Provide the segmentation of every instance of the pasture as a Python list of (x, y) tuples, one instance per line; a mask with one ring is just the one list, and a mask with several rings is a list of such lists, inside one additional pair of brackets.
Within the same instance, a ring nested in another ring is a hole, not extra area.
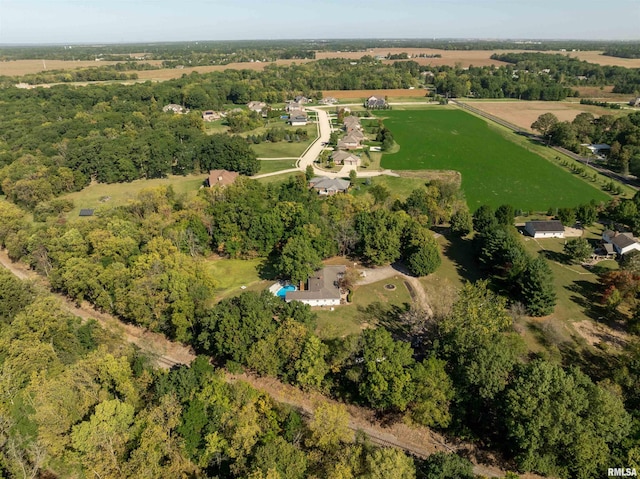
[(460, 171), (462, 178), (462, 188), (472, 211), (484, 204), (496, 207), (502, 204), (510, 204), (517, 209), (536, 211), (545, 211), (550, 207), (564, 207), (573, 206), (593, 200), (606, 201), (610, 197), (598, 189), (509, 139), (513, 135), (489, 124), (483, 120), (460, 110), (428, 109), (422, 110), (388, 111), (375, 113), (384, 119), (385, 127), (390, 129), (400, 147), (399, 152), (383, 155), (381, 167), (396, 170), (416, 170), (427, 169)]

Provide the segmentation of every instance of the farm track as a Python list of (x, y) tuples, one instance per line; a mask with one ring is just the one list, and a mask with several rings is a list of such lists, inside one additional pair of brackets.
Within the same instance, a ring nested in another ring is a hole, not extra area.
[[(353, 405), (345, 405), (349, 415), (349, 428), (354, 432), (363, 431), (374, 445), (395, 447), (417, 457), (425, 458), (436, 452), (455, 452), (469, 458), (474, 464), (474, 472), (485, 477), (502, 477), (506, 473), (498, 465), (500, 461), (490, 453), (479, 449), (473, 444), (461, 442), (449, 442), (444, 436), (425, 427), (410, 427), (398, 421), (388, 425), (383, 424), (375, 417), (375, 413), (371, 410)], [(181, 365), (188, 365), (196, 356), (190, 347), (169, 340), (163, 336), (123, 322), (110, 314), (99, 312), (86, 302), (79, 306), (64, 295), (52, 292), (48, 280), (19, 262), (11, 262), (5, 249), (0, 251), (0, 264), (19, 279), (31, 281), (40, 288), (45, 289), (60, 302), (62, 309), (85, 320), (94, 319), (109, 331), (122, 335), (123, 339), (137, 346), (154, 359), (158, 367), (166, 369)], [(316, 392), (306, 392), (271, 377), (259, 377), (247, 373), (233, 375), (225, 371), (224, 375), (227, 382), (242, 381), (263, 392), (278, 402), (287, 404), (302, 412), (307, 418), (313, 418), (316, 405), (325, 402), (339, 403)], [(541, 476), (527, 474), (519, 476), (523, 479), (537, 479)]]

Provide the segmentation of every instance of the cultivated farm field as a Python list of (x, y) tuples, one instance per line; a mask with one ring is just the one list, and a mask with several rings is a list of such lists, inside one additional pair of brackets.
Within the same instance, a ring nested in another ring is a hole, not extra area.
[(433, 109), (377, 112), (379, 116), (385, 118), (384, 123), (391, 131), (400, 147), (398, 152), (383, 155), (381, 167), (397, 170), (443, 169), (460, 171), (462, 178), (462, 187), (471, 211), (486, 203), (496, 207), (502, 204), (510, 204), (518, 209), (533, 211), (545, 211), (551, 207), (575, 206), (592, 200), (605, 201), (610, 197), (593, 186), (532, 152), (509, 140), (510, 133), (491, 126), (485, 121), (461, 110), (437, 108)]
[(631, 110), (616, 110), (590, 105), (584, 105), (577, 102), (545, 101), (469, 101), (468, 103), (474, 107), (521, 127), (531, 132), (530, 126), (541, 114), (551, 112), (561, 121), (572, 121), (579, 113), (588, 112), (597, 117), (604, 115), (620, 116), (628, 114)]

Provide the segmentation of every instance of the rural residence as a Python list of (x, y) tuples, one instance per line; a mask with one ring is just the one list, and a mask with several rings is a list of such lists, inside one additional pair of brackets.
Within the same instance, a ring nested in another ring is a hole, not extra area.
[(314, 177), (309, 182), (309, 187), (317, 191), (319, 195), (331, 196), (337, 193), (346, 193), (350, 185), (350, 181), (338, 178), (318, 177)]
[(210, 110), (209, 110), (202, 112), (202, 117), (203, 121), (209, 122), (218, 120), (222, 118), (222, 113)]
[(627, 232), (621, 233), (610, 230), (605, 230), (602, 235), (602, 238), (605, 244), (605, 250), (606, 248), (606, 244), (610, 244), (618, 255), (622, 256), (631, 251), (640, 251), (640, 244), (634, 238), (632, 233)]
[(168, 104), (163, 107), (163, 112), (171, 112), (177, 114), (182, 114), (190, 112), (188, 111), (190, 110), (186, 109), (180, 105), (176, 104)]
[(341, 150), (337, 150), (332, 153), (331, 157), (333, 161), (336, 165), (340, 165), (359, 166), (360, 164), (360, 158), (354, 154)]
[(551, 220), (549, 221), (530, 221), (525, 223), (525, 231), (531, 236), (535, 238), (564, 238), (565, 232), (564, 227), (560, 221), (556, 220)]
[(298, 110), (296, 111), (290, 111), (289, 116), (288, 123), (292, 126), (305, 126), (308, 121), (308, 114), (304, 111)]
[(356, 116), (350, 115), (343, 118), (344, 129), (348, 132), (351, 132), (355, 130), (356, 130), (360, 131), (361, 129), (360, 118)]
[(370, 96), (365, 102), (364, 106), (368, 109), (385, 109), (389, 108), (389, 106), (387, 102), (384, 98), (378, 98), (374, 96)]
[(337, 146), (339, 149), (343, 149), (347, 150), (356, 149), (361, 147), (360, 141), (354, 134), (349, 134), (342, 139), (338, 141)]
[(346, 271), (344, 264), (339, 266), (327, 266), (308, 279), (306, 290), (292, 291), (286, 292), (285, 299), (286, 302), (297, 301), (313, 306), (331, 306), (340, 304), (342, 295), (339, 283)]
[(210, 170), (209, 176), (207, 179), (207, 183), (210, 188), (215, 187), (213, 186), (224, 187), (233, 184), (239, 175), (239, 173), (225, 170)]
[(629, 105), (633, 107), (640, 107), (640, 96), (629, 101)]
[(267, 105), (266, 103), (258, 101), (249, 101), (251, 102), (247, 103), (247, 108), (251, 111), (259, 113), (262, 113), (264, 109), (266, 109)]

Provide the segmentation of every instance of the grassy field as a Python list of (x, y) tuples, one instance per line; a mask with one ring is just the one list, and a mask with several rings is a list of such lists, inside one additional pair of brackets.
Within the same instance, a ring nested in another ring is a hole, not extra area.
[(207, 175), (171, 176), (167, 178), (146, 180), (137, 180), (127, 183), (106, 184), (100, 183), (93, 183), (81, 191), (68, 194), (62, 197), (74, 201), (74, 209), (69, 212), (67, 218), (78, 218), (79, 211), (84, 208), (97, 209), (102, 206), (111, 207), (123, 205), (135, 198), (142, 189), (159, 186), (172, 186), (176, 194), (185, 194), (189, 196), (194, 196), (202, 185)]
[(212, 275), (216, 281), (217, 285), (215, 293), (218, 300), (242, 292), (241, 286), (246, 286), (246, 290), (256, 289), (261, 290), (267, 287), (270, 282), (261, 280), (257, 271), (258, 267), (263, 260), (261, 259), (242, 260), (238, 259), (207, 259), (206, 265)]
[(421, 187), (430, 179), (435, 179), (436, 175), (430, 176), (425, 173), (424, 177), (395, 177), (383, 175), (370, 178), (370, 184), (367, 186), (367, 179), (362, 178), (356, 179), (355, 186), (351, 189), (352, 195), (359, 196), (366, 194), (373, 185), (382, 185), (388, 188), (392, 197), (403, 200), (407, 198), (412, 191)]
[(608, 199), (608, 195), (534, 153), (511, 141), (508, 134), (492, 127), (485, 121), (459, 110), (428, 109), (424, 110), (378, 112), (380, 116), (385, 118), (385, 126), (392, 131), (400, 149), (397, 153), (383, 155), (382, 167), (398, 170), (441, 169), (455, 169), (462, 173), (462, 184), (469, 206), (473, 210), (485, 203), (495, 207), (506, 203), (523, 210), (545, 211), (550, 207), (574, 206), (591, 200), (604, 201)]
[[(363, 329), (375, 322), (373, 313), (367, 311), (368, 307), (379, 308), (389, 308), (393, 306), (401, 307), (411, 302), (411, 297), (401, 277), (394, 279), (389, 279), (367, 285), (358, 286), (354, 288), (352, 302), (351, 304), (338, 306), (332, 311), (328, 308), (316, 309), (318, 319), (316, 333), (323, 339), (342, 337), (352, 334), (357, 334)], [(392, 284), (397, 287), (392, 291), (384, 288), (385, 284)]]
[(260, 160), (260, 169), (258, 173), (259, 174), (271, 173), (274, 172), (288, 169), (295, 168), (296, 159), (292, 159), (290, 160)]
[(299, 157), (315, 139), (315, 135), (310, 139), (305, 141), (295, 142), (285, 142), (285, 141), (274, 143), (266, 142), (251, 145), (251, 147), (256, 154), (258, 158), (274, 158)]

